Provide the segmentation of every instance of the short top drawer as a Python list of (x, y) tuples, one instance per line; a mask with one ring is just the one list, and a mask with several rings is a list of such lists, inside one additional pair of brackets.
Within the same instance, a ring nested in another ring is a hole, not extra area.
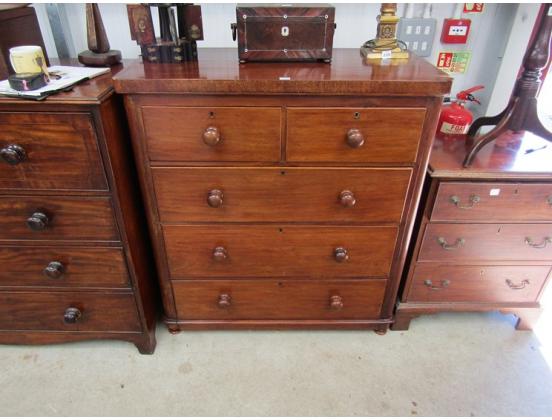
[(142, 111), (147, 149), (150, 160), (155, 161), (236, 161), (259, 162), (264, 161), (275, 162), (280, 160), (281, 126), (281, 108), (251, 107), (206, 107), (202, 108), (178, 107), (144, 106)]
[(23, 189), (64, 189), (107, 190), (107, 184), (95, 134), (89, 114), (0, 113), (0, 188)]
[(287, 160), (293, 162), (340, 162), (363, 163), (410, 163), (415, 162), (426, 110), (422, 108), (287, 108)]
[(552, 221), (552, 184), (479, 183), (442, 182), (439, 186), (431, 217), (431, 221)]

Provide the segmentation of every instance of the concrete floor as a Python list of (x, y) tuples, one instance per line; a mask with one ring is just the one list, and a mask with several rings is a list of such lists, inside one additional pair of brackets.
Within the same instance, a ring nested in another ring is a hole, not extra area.
[(0, 415), (89, 416), (119, 415), (276, 416), (350, 416), (359, 415), (436, 416), (514, 416), (552, 415), (552, 343), (543, 328), (534, 332), (515, 332), (512, 315), (473, 314), (440, 314), (414, 319), (408, 332), (389, 332), (383, 337), (371, 332), (293, 331), (275, 332), (190, 332), (171, 337), (162, 325), (158, 330), (158, 346), (154, 356), (141, 356), (131, 344), (120, 342), (91, 342), (40, 347), (20, 346), (0, 346)]

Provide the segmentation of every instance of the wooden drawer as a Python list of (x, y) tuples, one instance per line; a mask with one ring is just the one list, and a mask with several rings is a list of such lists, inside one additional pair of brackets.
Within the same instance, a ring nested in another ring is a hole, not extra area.
[[(129, 293), (63, 292), (0, 292), (0, 330), (37, 330), (60, 331), (114, 331), (137, 332), (141, 331), (136, 304), (133, 295)], [(71, 311), (70, 308), (78, 309), (81, 315), (71, 316), (76, 313)], [(69, 322), (72, 318), (79, 318), (73, 323)]]
[[(295, 162), (407, 163), (415, 162), (426, 110), (422, 108), (287, 108), (287, 138), (286, 153), (288, 161)], [(360, 137), (354, 137), (355, 133), (363, 137), (364, 143), (358, 147), (352, 147), (348, 142), (348, 132), (352, 135), (351, 142)]]
[(294, 320), (342, 319), (379, 319), (386, 281), (382, 279), (373, 280), (325, 281), (285, 281), (263, 280), (209, 281), (174, 281), (173, 285), (178, 319), (195, 320), (238, 319), (269, 320), (285, 319)]
[(410, 290), (407, 298), (407, 302), (535, 302), (550, 272), (550, 267), (546, 266), (461, 266), (421, 263), (416, 265)]
[[(7, 113), (0, 113), (0, 155), (0, 189), (62, 189), (107, 190), (108, 186), (103, 167), (93, 126), (89, 114)], [(10, 159), (11, 164), (5, 159)]]
[[(226, 277), (230, 276), (241, 277), (303, 276), (315, 278), (370, 277), (384, 277), (388, 275), (393, 255), (397, 234), (397, 227), (352, 227), (302, 226), (206, 225), (163, 225), (170, 274), (173, 278)], [(339, 262), (340, 257), (348, 260)], [(345, 248), (344, 252), (338, 248)]]
[(439, 186), (434, 207), (431, 216), (431, 221), (552, 221), (552, 184), (523, 184), (489, 183), (449, 182), (443, 182)]
[[(245, 107), (209, 107), (199, 108), (148, 106), (141, 109), (149, 158), (153, 161), (247, 161), (253, 162), (262, 161), (276, 162), (280, 160), (281, 136), (281, 108)], [(205, 141), (216, 141), (217, 135), (219, 139), (218, 144), (210, 145)], [(210, 127), (217, 130), (205, 131)]]
[(129, 287), (129, 280), (123, 253), (120, 248), (38, 247), (28, 247), (2, 246), (0, 250), (0, 286), (62, 287), (107, 287), (118, 288)]
[[(152, 168), (153, 175), (161, 222), (213, 221), (230, 221), (241, 222), (260, 221), (283, 222), (396, 222), (400, 221), (411, 172), (411, 169), (379, 169), (251, 168)], [(208, 196), (216, 200), (208, 204)]]
[[(0, 240), (18, 240), (22, 239), (43, 240), (83, 240), (116, 241), (119, 237), (109, 197), (79, 197), (31, 196), (2, 196), (0, 200)], [(29, 223), (33, 225), (33, 229), (29, 228)], [(47, 216), (45, 220), (41, 215)]]
[(451, 224), (431, 223), (427, 225), (418, 259), (422, 261), (453, 261), (476, 260), (552, 260), (552, 224)]

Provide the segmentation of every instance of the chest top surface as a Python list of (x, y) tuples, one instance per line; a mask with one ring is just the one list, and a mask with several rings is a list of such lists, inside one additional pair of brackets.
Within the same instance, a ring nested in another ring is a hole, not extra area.
[(143, 93), (265, 94), (308, 94), (355, 95), (440, 96), (449, 92), (451, 84), (451, 78), (424, 60), (415, 56), (405, 60), (394, 60), (386, 63), (379, 61), (367, 62), (361, 57), (358, 49), (334, 49), (332, 63), (307, 62), (239, 63), (236, 49), (228, 48), (199, 49), (199, 61), (171, 64), (133, 63), (124, 69), (113, 78), (116, 92), (128, 94)]
[(447, 141), (440, 139), (435, 140), (431, 154), (430, 163), (430, 173), (433, 178), (497, 179), (549, 179), (552, 175), (552, 144), (529, 132), (521, 132), (517, 133), (507, 132), (494, 142), (487, 145), (478, 154), (469, 168), (463, 168), (462, 163), (468, 151), (468, 147), (464, 140), (451, 140)]

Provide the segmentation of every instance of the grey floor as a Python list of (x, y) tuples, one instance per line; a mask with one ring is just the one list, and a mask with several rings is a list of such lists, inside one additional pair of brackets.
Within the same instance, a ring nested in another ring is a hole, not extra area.
[(413, 320), (409, 332), (389, 332), (384, 337), (368, 332), (289, 331), (257, 332), (185, 332), (172, 337), (161, 325), (158, 330), (158, 346), (154, 356), (142, 356), (128, 343), (103, 341), (41, 347), (19, 346), (0, 346), (0, 415), (85, 415), (143, 415), (254, 416), (267, 415), (332, 416), (336, 415), (463, 416), (552, 415), (552, 343), (547, 332), (552, 323), (541, 323), (535, 333), (514, 331), (512, 315), (473, 314), (438, 314)]

